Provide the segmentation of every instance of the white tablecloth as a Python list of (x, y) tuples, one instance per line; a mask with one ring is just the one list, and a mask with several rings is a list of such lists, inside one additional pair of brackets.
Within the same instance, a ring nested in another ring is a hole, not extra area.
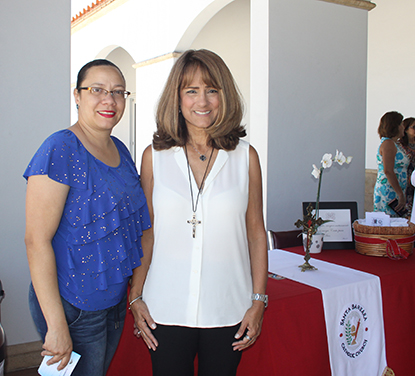
[[(386, 366), (386, 356), (381, 292), (380, 281), (377, 276), (315, 259), (312, 259), (308, 262), (319, 270), (302, 272), (298, 266), (304, 263), (303, 256), (282, 250), (273, 250), (268, 252), (269, 260), (269, 271), (301, 283), (320, 289), (322, 293), (331, 368), (333, 376), (380, 376)], [(313, 317), (308, 316), (306, 311), (304, 319), (313, 324)]]

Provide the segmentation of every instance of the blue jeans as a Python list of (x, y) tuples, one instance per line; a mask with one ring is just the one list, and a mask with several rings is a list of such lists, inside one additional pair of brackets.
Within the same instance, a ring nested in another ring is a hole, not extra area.
[[(127, 293), (118, 305), (103, 310), (95, 311), (86, 311), (75, 307), (62, 298), (62, 302), (69, 328), (73, 344), (73, 350), (81, 355), (80, 359), (72, 374), (74, 376), (104, 376), (110, 364), (119, 342), (123, 327), (126, 313)], [(41, 336), (44, 342), (47, 330), (47, 325), (38, 302), (35, 292), (31, 283), (29, 291), (29, 306), (32, 317)]]

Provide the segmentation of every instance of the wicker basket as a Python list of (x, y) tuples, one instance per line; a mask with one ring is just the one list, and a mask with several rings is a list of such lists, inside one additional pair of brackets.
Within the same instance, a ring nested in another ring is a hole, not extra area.
[(355, 237), (355, 248), (357, 253), (370, 256), (387, 257), (386, 246), (388, 240), (395, 240), (401, 248), (412, 255), (415, 238), (415, 224), (408, 222), (408, 226), (403, 227), (385, 226), (366, 226), (355, 221), (353, 225)]

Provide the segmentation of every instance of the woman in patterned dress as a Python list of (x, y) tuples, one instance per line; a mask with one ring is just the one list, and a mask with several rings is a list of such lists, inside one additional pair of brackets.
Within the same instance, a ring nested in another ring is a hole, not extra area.
[(404, 126), (402, 122), (403, 118), (402, 114), (393, 111), (387, 113), (382, 116), (378, 129), (378, 133), (381, 139), (377, 154), (378, 173), (374, 190), (374, 211), (382, 211), (394, 217), (398, 217), (397, 213), (388, 206), (389, 202), (396, 198), (398, 201), (396, 208), (397, 212), (405, 208), (406, 201), (405, 194), (407, 183), (407, 170), (409, 163), (409, 159), (403, 148), (397, 141), (404, 136)]
[(407, 154), (410, 160), (407, 173), (408, 179), (406, 191), (406, 206), (408, 210), (409, 214), (411, 214), (413, 205), (414, 193), (414, 187), (411, 183), (410, 179), (415, 167), (415, 118), (410, 117), (403, 120), (404, 130), (405, 134), (399, 141), (401, 145)]

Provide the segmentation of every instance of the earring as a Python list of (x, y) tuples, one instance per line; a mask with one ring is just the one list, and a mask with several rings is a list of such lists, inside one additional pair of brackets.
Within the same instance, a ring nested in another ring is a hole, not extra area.
[(76, 109), (79, 110), (79, 104), (76, 104)]

